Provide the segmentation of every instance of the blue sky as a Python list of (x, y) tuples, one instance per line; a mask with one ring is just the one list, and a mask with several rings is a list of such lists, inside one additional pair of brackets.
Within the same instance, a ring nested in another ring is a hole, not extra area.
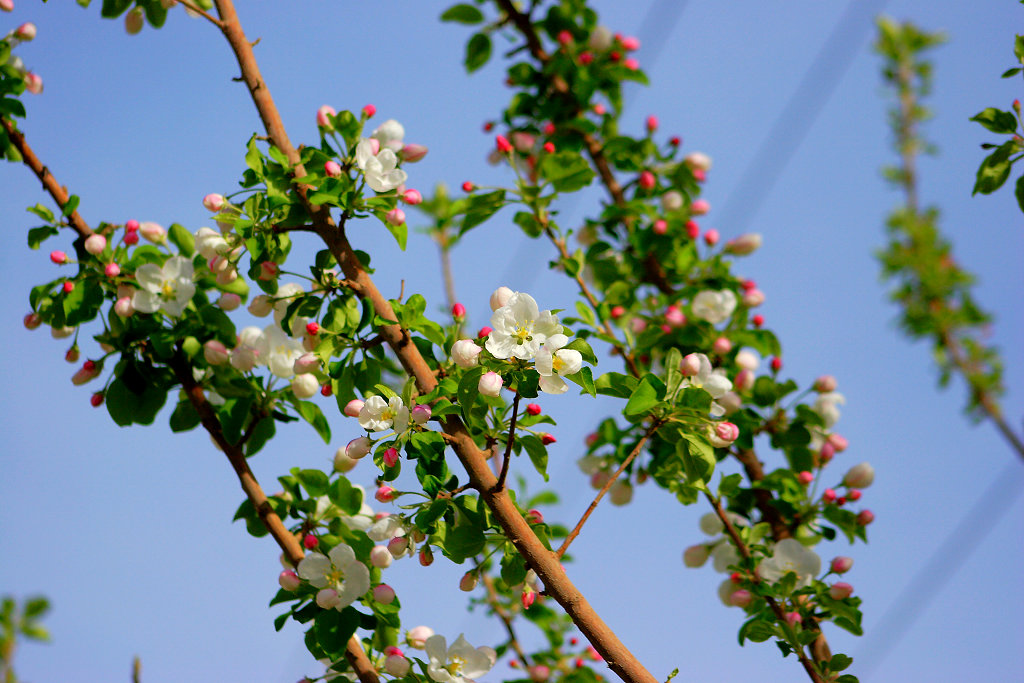
[[(898, 197), (884, 185), (877, 168), (891, 161), (878, 59), (869, 50), (871, 32), (862, 30), (856, 55), (785, 167), (776, 158), (757, 172), (774, 176), (774, 187), (746, 228), (764, 234), (765, 246), (736, 267), (768, 294), (763, 313), (784, 344), (785, 374), (805, 385), (822, 373), (834, 373), (847, 400), (839, 426), (852, 448), (836, 459), (834, 478), (861, 460), (874, 463), (877, 478), (863, 500), (877, 515), (867, 546), (818, 548), (825, 558), (852, 553), (857, 563), (847, 578), (865, 600), (865, 638), (829, 631), (834, 647), (878, 667), (862, 681), (1000, 679), (1018, 674), (1024, 600), (1016, 586), (1022, 554), (1024, 468), (987, 424), (976, 428), (960, 414), (965, 392), (959, 382), (940, 395), (928, 349), (899, 335), (872, 253), (883, 244), (882, 223)], [(141, 655), (145, 683), (190, 679), (288, 681), (316, 672), (293, 625), (276, 635), (266, 603), (276, 590), (277, 552), (268, 539), (252, 539), (230, 519), (242, 497), (231, 469), (201, 431), (171, 437), (163, 415), (154, 427), (123, 430), (87, 403), (91, 389), (71, 387), (65, 341), (21, 328), (29, 288), (52, 274), (47, 252), (71, 244), (63, 235), (33, 253), (22, 236), (34, 224), (24, 207), (47, 200), (26, 168), (1, 168), (0, 214), (12, 242), (0, 255), (2, 337), (0, 413), (6, 443), (0, 451), (0, 593), (49, 595), (53, 645), (25, 645), (17, 659), (20, 675), (30, 680), (127, 680), (132, 655)], [(240, 175), (245, 142), (260, 124), (226, 45), (212, 26), (175, 11), (164, 29), (127, 37), (122, 26), (68, 3), (19, 1), (14, 12), (0, 16), (10, 27), (34, 20), (40, 36), (18, 52), (45, 81), (45, 94), (27, 98), (26, 137), (59, 180), (81, 197), (85, 220), (179, 222), (194, 230), (209, 222), (200, 197), (230, 190)], [(294, 143), (315, 141), (314, 113), (321, 104), (356, 110), (370, 101), (432, 151), (410, 170), (410, 187), (510, 182), (507, 173), (484, 163), (492, 141), (479, 130), (508, 97), (498, 63), (467, 78), (460, 67), (466, 29), (437, 23), (443, 3), (286, 3), (252, 1), (238, 9)], [(624, 125), (638, 132), (648, 114), (658, 115), (662, 133), (714, 157), (705, 193), (713, 209), (704, 223), (731, 238), (740, 228), (718, 221), (724, 206), (736, 217), (736, 185), (808, 68), (843, 13), (843, 4), (797, 0), (776, 4), (690, 0), (676, 16), (660, 56), (637, 53), (653, 87), (631, 89)], [(893, 0), (885, 12), (948, 33), (951, 42), (936, 51), (935, 118), (925, 130), (941, 152), (921, 165), (922, 199), (938, 205), (960, 262), (979, 275), (978, 298), (999, 316), (990, 339), (1003, 350), (1008, 384), (1005, 413), (1018, 426), (1023, 411), (1022, 218), (1009, 190), (990, 197), (969, 196), (982, 142), (993, 136), (966, 119), (986, 106), (1004, 107), (1021, 94), (1020, 82), (997, 77), (1012, 64), (1012, 36), (1024, 9), (1007, 0), (976, 5)], [(591, 602), (660, 680), (679, 666), (679, 681), (797, 680), (802, 673), (770, 645), (735, 645), (742, 614), (719, 605), (712, 569), (685, 570), (681, 549), (700, 540), (700, 506), (683, 508), (649, 485), (625, 508), (601, 507), (576, 543), (570, 573)], [(544, 308), (570, 308), (575, 291), (547, 266), (549, 246), (525, 241), (506, 213), (491, 222), (469, 234), (454, 255), (457, 291), (477, 327), (487, 319), (487, 295), (500, 284), (532, 293)], [(423, 622), (453, 638), (465, 630), (476, 645), (500, 638), (501, 627), (467, 611), (456, 581), (463, 570), (437, 562), (427, 570), (406, 560), (388, 570), (409, 627)], [(420, 291), (435, 308), (444, 302), (436, 255), (427, 238), (416, 235), (402, 254), (381, 226), (369, 222), (349, 232), (356, 246), (374, 253), (377, 284), (388, 296)], [(550, 469), (565, 502), (548, 516), (574, 522), (592, 495), (575, 466), (584, 435), (613, 404), (562, 396), (542, 403), (560, 421)], [(292, 465), (327, 467), (334, 448), (356, 435), (355, 426), (333, 415), (334, 443), (326, 447), (309, 429), (286, 429), (251, 465), (267, 489)], [(877, 659), (894, 630), (881, 616), (995, 480), (1006, 486), (920, 585), (924, 593), (911, 610), (917, 620), (882, 662)], [(604, 2), (593, 3), (611, 29), (635, 35), (651, 2)], [(596, 212), (597, 192), (564, 208), (564, 225)], [(367, 485), (374, 475), (366, 462), (352, 476)], [(965, 548), (980, 533), (987, 534), (968, 557)]]

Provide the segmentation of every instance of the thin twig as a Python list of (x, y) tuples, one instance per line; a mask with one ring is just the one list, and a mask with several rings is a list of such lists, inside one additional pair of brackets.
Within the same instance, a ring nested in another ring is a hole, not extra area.
[(133, 659), (132, 670), (132, 683), (141, 683), (141, 659), (136, 655)]
[(522, 662), (524, 669), (528, 671), (530, 668), (529, 661), (519, 642), (513, 626), (513, 618), (501, 604), (491, 576), (486, 573), (482, 573), (481, 578), (487, 593), (487, 601), (504, 625), (509, 637), (509, 645), (516, 653)]
[(601, 500), (620, 475), (638, 455), (647, 441), (665, 421), (655, 420), (635, 446), (628, 456), (597, 494), (577, 523), (556, 552), (556, 556), (561, 558), (575, 538), (579, 535), (584, 525)]
[(182, 5), (189, 10), (201, 16), (209, 21), (219, 28), (223, 27), (221, 21), (193, 3), (191, 0), (178, 0)]
[(519, 404), (521, 397), (517, 391), (513, 400), (513, 406), (508, 437), (501, 468), (496, 486), (498, 491), (503, 490), (509, 467), (511, 453), (514, 441), (516, 423), (518, 412)]

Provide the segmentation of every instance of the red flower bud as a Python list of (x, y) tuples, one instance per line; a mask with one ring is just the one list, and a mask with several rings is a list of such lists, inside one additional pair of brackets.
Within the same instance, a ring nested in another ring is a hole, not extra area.
[(319, 324), (315, 322), (309, 322), (305, 328), (308, 335), (314, 336), (318, 334), (320, 330)]
[(529, 415), (534, 416), (539, 415), (542, 411), (541, 406), (535, 403), (531, 403), (526, 406), (526, 411)]

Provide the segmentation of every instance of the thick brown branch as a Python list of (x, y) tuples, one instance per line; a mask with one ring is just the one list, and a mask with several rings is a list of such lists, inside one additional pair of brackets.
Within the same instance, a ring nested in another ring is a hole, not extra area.
[[(16, 130), (12, 122), (0, 116), (0, 122), (12, 143), (22, 156), (24, 162), (42, 183), (44, 188), (57, 204), (62, 212), (70, 199), (66, 189), (59, 185), (55, 178), (37, 157), (25, 139), (23, 134)], [(71, 227), (83, 238), (93, 234), (93, 230), (89, 227), (76, 209), (68, 218)]]
[(599, 491), (570, 533), (556, 552), (557, 557), (561, 558), (575, 538), (578, 536), (589, 517), (594, 511), (604, 496), (621, 474), (639, 454), (647, 441), (664, 422), (656, 420), (648, 429), (623, 462)]
[[(471, 483), (494, 514), (495, 518), (527, 563), (543, 581), (548, 592), (565, 610), (618, 676), (634, 683), (655, 683), (655, 679), (620, 641), (566, 576), (555, 554), (544, 546), (525, 520), (505, 490), (499, 490), (495, 476), (461, 420), (454, 416), (447, 416), (440, 421), (457, 456), (465, 467)], [(224, 26), (223, 31), (235, 53), (245, 81), (272, 141), (290, 160), (299, 176), (303, 175), (297, 153), (290, 143), (270, 94), (259, 72), (251, 46), (245, 38), (231, 0), (217, 0), (216, 4)], [(310, 207), (317, 231), (339, 263), (345, 275), (373, 306), (377, 314), (386, 319), (395, 320), (392, 308), (363, 269), (343, 232), (336, 227), (325, 209)], [(428, 394), (436, 385), (436, 377), (411, 341), (408, 332), (397, 325), (382, 326), (380, 332), (421, 391)], [(297, 186), (300, 196), (304, 196), (304, 188)]]

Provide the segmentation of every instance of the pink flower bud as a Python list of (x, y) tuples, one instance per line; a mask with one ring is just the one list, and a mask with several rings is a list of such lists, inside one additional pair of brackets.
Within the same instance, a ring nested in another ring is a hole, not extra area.
[(543, 665), (536, 665), (531, 667), (529, 671), (530, 679), (536, 683), (544, 683), (550, 676), (550, 667)]
[(399, 648), (395, 646), (388, 646), (384, 648), (383, 653), (386, 656), (398, 655), (399, 656), (404, 656), (403, 651)]
[(394, 589), (386, 584), (379, 584), (373, 588), (373, 597), (375, 601), (384, 604), (389, 604), (393, 602), (396, 596)]
[(30, 41), (34, 39), (37, 33), (37, 29), (35, 25), (29, 21), (19, 26), (15, 31), (15, 37), (24, 42)]
[(687, 547), (683, 553), (683, 561), (685, 566), (691, 568), (695, 568), (703, 566), (707, 561), (710, 556), (710, 551), (707, 545), (703, 544), (698, 544)]
[(755, 379), (754, 373), (746, 368), (737, 373), (733, 383), (734, 387), (737, 391), (742, 392), (749, 390), (754, 385)]
[(748, 233), (732, 239), (725, 244), (724, 249), (727, 253), (738, 255), (747, 255), (757, 250), (762, 245), (762, 236), (757, 233)]
[(358, 464), (358, 460), (348, 457), (345, 447), (340, 447), (335, 453), (333, 460), (333, 467), (335, 471), (343, 473), (349, 472)]
[(393, 555), (388, 550), (386, 546), (374, 546), (369, 553), (370, 560), (373, 566), (382, 569), (389, 567), (392, 563), (394, 559)]
[(530, 589), (522, 591), (521, 598), (521, 603), (524, 609), (529, 609), (534, 603), (536, 599), (536, 592)]
[(849, 571), (852, 567), (854, 562), (853, 558), (846, 556), (836, 556), (831, 562), (831, 571), (837, 574), (843, 574)]
[(822, 464), (826, 463), (832, 460), (836, 451), (830, 442), (826, 441), (822, 446), (819, 452), (819, 459)]
[(65, 361), (72, 364), (77, 363), (80, 356), (80, 351), (76, 344), (70, 348), (68, 350), (65, 355)]
[(386, 485), (382, 485), (375, 491), (375, 498), (378, 502), (385, 503), (392, 502), (397, 496), (396, 490), (390, 486)]
[(854, 489), (848, 490), (847, 497), (852, 501), (857, 501), (861, 498), (862, 494), (860, 490)]
[(542, 524), (544, 521), (543, 514), (539, 511), (535, 509), (531, 509), (525, 514), (526, 519), (529, 524)]
[(678, 306), (674, 305), (671, 305), (667, 307), (665, 315), (666, 323), (670, 326), (674, 328), (685, 326), (687, 321), (686, 316)]
[(610, 310), (610, 314), (613, 319), (617, 319), (621, 317), (625, 314), (626, 310), (623, 306), (617, 306), (613, 306)]
[(641, 172), (638, 182), (639, 187), (645, 190), (650, 190), (654, 188), (656, 184), (656, 178), (652, 172), (646, 170)]
[(79, 386), (89, 382), (97, 377), (99, 372), (93, 361), (86, 361), (81, 368), (73, 375), (71, 380), (74, 385)]
[(554, 443), (558, 440), (554, 436), (549, 433), (543, 433), (539, 435), (543, 445), (549, 445)]
[(478, 392), (486, 396), (495, 397), (499, 395), (503, 384), (503, 379), (497, 372), (490, 371), (481, 375), (478, 385)]
[(765, 294), (760, 290), (756, 289), (752, 289), (746, 291), (742, 296), (742, 303), (749, 308), (753, 308), (762, 305), (765, 300)]
[(780, 371), (782, 367), (782, 363), (781, 358), (776, 356), (771, 359), (770, 364), (772, 371), (776, 373)]
[(848, 487), (855, 489), (861, 489), (869, 487), (873, 483), (874, 477), (874, 469), (869, 463), (865, 462), (854, 466), (844, 475), (843, 484)]
[(744, 608), (752, 602), (753, 596), (749, 590), (743, 589), (738, 589), (729, 596), (729, 602), (734, 606)]
[(97, 234), (92, 234), (85, 240), (84, 247), (87, 252), (93, 255), (97, 255), (102, 253), (106, 247), (106, 239), (103, 235)]
[(341, 599), (335, 590), (330, 588), (321, 589), (316, 595), (315, 600), (317, 605), (324, 609), (331, 609), (340, 605)]
[(120, 317), (125, 318), (130, 317), (135, 311), (131, 297), (120, 297), (115, 303), (114, 308), (115, 313)]
[[(590, 52), (584, 52), (580, 54), (579, 59), (580, 63), (584, 65), (588, 65), (594, 61), (594, 55)], [(596, 106), (595, 109), (596, 112)]]
[(217, 340), (211, 339), (204, 343), (203, 347), (204, 351), (204, 358), (210, 365), (219, 365), (226, 364), (229, 360), (229, 352), (224, 344)]
[(454, 303), (451, 309), (452, 316), (457, 320), (464, 318), (466, 314), (466, 310), (464, 306), (460, 303)]
[(837, 582), (830, 587), (829, 592), (831, 597), (836, 600), (842, 600), (847, 598), (853, 593), (853, 588), (851, 584), (843, 582)]
[(755, 328), (759, 328), (763, 325), (764, 321), (764, 317), (759, 314), (752, 316), (751, 321)]
[(492, 311), (496, 311), (499, 308), (506, 306), (514, 293), (510, 288), (503, 286), (495, 290), (490, 296), (489, 303)]
[(364, 401), (359, 399), (351, 399), (346, 405), (343, 412), (346, 416), (353, 417), (358, 417), (364, 405)]
[(541, 406), (535, 403), (531, 403), (527, 405), (526, 410), (527, 413), (532, 416), (536, 416), (541, 414), (542, 410)]
[(668, 230), (668, 223), (663, 219), (657, 219), (652, 226), (652, 230), (655, 234), (662, 235), (666, 234)]
[(464, 192), (469, 193), (473, 192), (475, 189), (475, 185), (469, 181), (465, 181), (461, 187)]
[(311, 534), (306, 534), (303, 539), (303, 544), (306, 549), (311, 550), (315, 549), (319, 544), (319, 540), (315, 535)]
[(417, 190), (413, 189), (407, 189), (403, 194), (403, 198), (406, 203), (410, 205), (417, 205), (423, 202), (421, 193)]
[(634, 71), (638, 70), (640, 67), (638, 60), (634, 58), (628, 58), (623, 61), (623, 66), (629, 70)]
[(710, 229), (705, 232), (704, 236), (704, 240), (707, 246), (713, 246), (717, 244), (719, 240), (720, 236), (717, 230), (714, 229)]
[(367, 104), (361, 110), (363, 115), (367, 118), (371, 118), (375, 115), (377, 110), (374, 104)]
[(432, 551), (429, 546), (424, 546), (419, 553), (419, 563), (425, 567), (430, 566), (433, 562), (433, 555)]
[(846, 450), (848, 446), (848, 440), (844, 437), (838, 434), (833, 433), (827, 437), (827, 441), (832, 445), (836, 452), (842, 452)]
[(497, 135), (495, 139), (496, 148), (499, 153), (505, 154), (509, 153), (513, 151), (513, 146), (505, 136), (501, 135)]
[(616, 506), (623, 506), (631, 502), (633, 495), (633, 487), (629, 482), (620, 479), (608, 490), (610, 503)]
[(241, 306), (241, 298), (239, 295), (229, 292), (225, 292), (217, 299), (217, 306), (223, 310), (229, 312), (235, 310)]
[(716, 447), (723, 447), (727, 446), (736, 440), (739, 435), (739, 429), (735, 424), (728, 422), (719, 422), (714, 425), (711, 440), (712, 445)]
[(385, 217), (388, 223), (395, 226), (402, 225), (406, 220), (406, 216), (404, 212), (401, 208), (396, 207), (386, 213)]
[(474, 572), (466, 572), (461, 578), (459, 584), (460, 590), (464, 592), (472, 592), (477, 587), (478, 578)]
[(706, 172), (701, 169), (693, 169), (692, 172), (695, 182), (702, 183), (706, 181)]
[(165, 229), (157, 223), (151, 222), (142, 222), (140, 226), (139, 232), (143, 237), (149, 241), (157, 244), (161, 244), (165, 243), (167, 234)]
[(691, 214), (698, 216), (707, 214), (710, 210), (710, 204), (707, 200), (701, 199), (696, 199), (691, 205)]
[(653, 115), (647, 117), (645, 122), (645, 126), (648, 132), (651, 133), (655, 132), (658, 128), (659, 124), (659, 121), (657, 117)]
[(227, 285), (233, 282), (239, 277), (235, 266), (229, 263), (228, 262), (226, 267), (217, 273), (216, 280), (217, 283), (223, 286)]
[(54, 264), (62, 265), (68, 262), (68, 257), (66, 253), (62, 251), (56, 250), (50, 253), (50, 259)]
[(688, 220), (685, 225), (687, 233), (690, 239), (696, 240), (700, 233), (700, 229), (698, 223), (692, 220)]
[(268, 296), (262, 294), (255, 297), (250, 303), (248, 307), (249, 312), (256, 317), (265, 317), (271, 313), (274, 309), (274, 307)]
[(298, 374), (292, 380), (290, 387), (296, 398), (303, 399), (307, 399), (312, 397), (320, 391), (320, 384), (315, 376), (311, 374)]
[(404, 145), (400, 152), (401, 157), (405, 163), (414, 163), (423, 159), (429, 151), (427, 146), (420, 144), (410, 143)]
[(816, 379), (813, 386), (814, 390), (820, 393), (829, 393), (835, 391), (837, 387), (837, 381), (835, 377), (830, 375), (822, 375)]
[(103, 403), (105, 396), (103, 392), (95, 392), (90, 398), (90, 403), (94, 408), (99, 406)]
[(75, 283), (72, 281), (67, 281), (62, 284), (62, 288), (65, 293), (69, 294), (73, 291), (75, 287)]
[(684, 376), (690, 377), (699, 374), (701, 363), (699, 355), (695, 353), (691, 353), (684, 357), (683, 358), (680, 364), (680, 370)]
[(297, 374), (304, 374), (314, 372), (320, 368), (320, 362), (318, 356), (312, 353), (305, 353), (297, 358), (293, 364), (293, 371)]
[(424, 649), (426, 640), (434, 635), (434, 630), (427, 626), (418, 626), (409, 630), (406, 635), (406, 640), (410, 647), (417, 649)]
[(320, 331), (320, 327), (318, 323), (314, 322), (310, 322), (305, 325), (305, 330), (307, 335), (312, 336), (318, 335)]
[(372, 443), (368, 437), (362, 436), (352, 440), (347, 444), (345, 452), (349, 458), (357, 460), (367, 455), (372, 447)]
[(216, 213), (221, 211), (226, 204), (226, 200), (221, 194), (211, 193), (204, 196), (202, 201), (203, 205), (208, 211)]
[(859, 512), (856, 519), (857, 524), (861, 526), (866, 526), (870, 524), (874, 521), (875, 517), (874, 513), (867, 509), (866, 509)]
[(398, 450), (392, 447), (388, 447), (383, 454), (383, 461), (386, 466), (391, 467), (395, 466), (400, 461), (400, 454)]
[(805, 486), (809, 485), (813, 481), (814, 475), (809, 471), (800, 471), (797, 476), (798, 480)]
[(451, 352), (452, 360), (461, 368), (467, 369), (476, 366), (481, 349), (473, 340), (467, 339), (462, 339), (453, 344)]
[(41, 317), (37, 313), (33, 312), (25, 315), (23, 319), (23, 323), (26, 329), (31, 330), (37, 329), (41, 324)]
[(324, 163), (324, 170), (327, 176), (334, 178), (339, 178), (342, 174), (342, 168), (335, 160), (329, 160)]
[(323, 105), (317, 110), (316, 120), (318, 127), (327, 130), (333, 130), (333, 125), (328, 117), (332, 117), (336, 116), (336, 110), (328, 105)]
[(832, 503), (836, 501), (837, 495), (834, 489), (828, 488), (823, 492), (822, 498), (825, 503)]
[(801, 622), (801, 616), (798, 612), (792, 611), (794, 612), (789, 612), (784, 615), (785, 621), (791, 626), (795, 626)]
[(125, 30), (130, 35), (135, 35), (142, 31), (144, 24), (144, 20), (143, 9), (136, 7), (127, 13), (125, 17)]
[(24, 76), (24, 81), (26, 89), (29, 92), (37, 95), (43, 93), (43, 82), (40, 76), (32, 72), (27, 72)]
[(635, 37), (629, 36), (624, 37), (620, 37), (620, 41), (624, 49), (628, 51), (637, 51), (640, 47), (640, 41)]
[(397, 559), (406, 553), (409, 548), (409, 539), (403, 536), (399, 536), (390, 539), (388, 542), (386, 547), (393, 557)]
[(425, 404), (421, 404), (413, 407), (411, 411), (411, 417), (413, 424), (419, 425), (423, 425), (431, 418), (432, 410), (430, 406)]
[(399, 654), (393, 654), (386, 657), (384, 665), (384, 670), (390, 675), (396, 678), (403, 678), (407, 676), (411, 669), (411, 664), (409, 660)]
[(14, 5), (13, 0), (0, 0), (0, 10), (7, 12), (13, 11)]
[(280, 586), (287, 591), (292, 592), (298, 589), (301, 584), (301, 581), (295, 571), (289, 569), (281, 572), (278, 579)]

